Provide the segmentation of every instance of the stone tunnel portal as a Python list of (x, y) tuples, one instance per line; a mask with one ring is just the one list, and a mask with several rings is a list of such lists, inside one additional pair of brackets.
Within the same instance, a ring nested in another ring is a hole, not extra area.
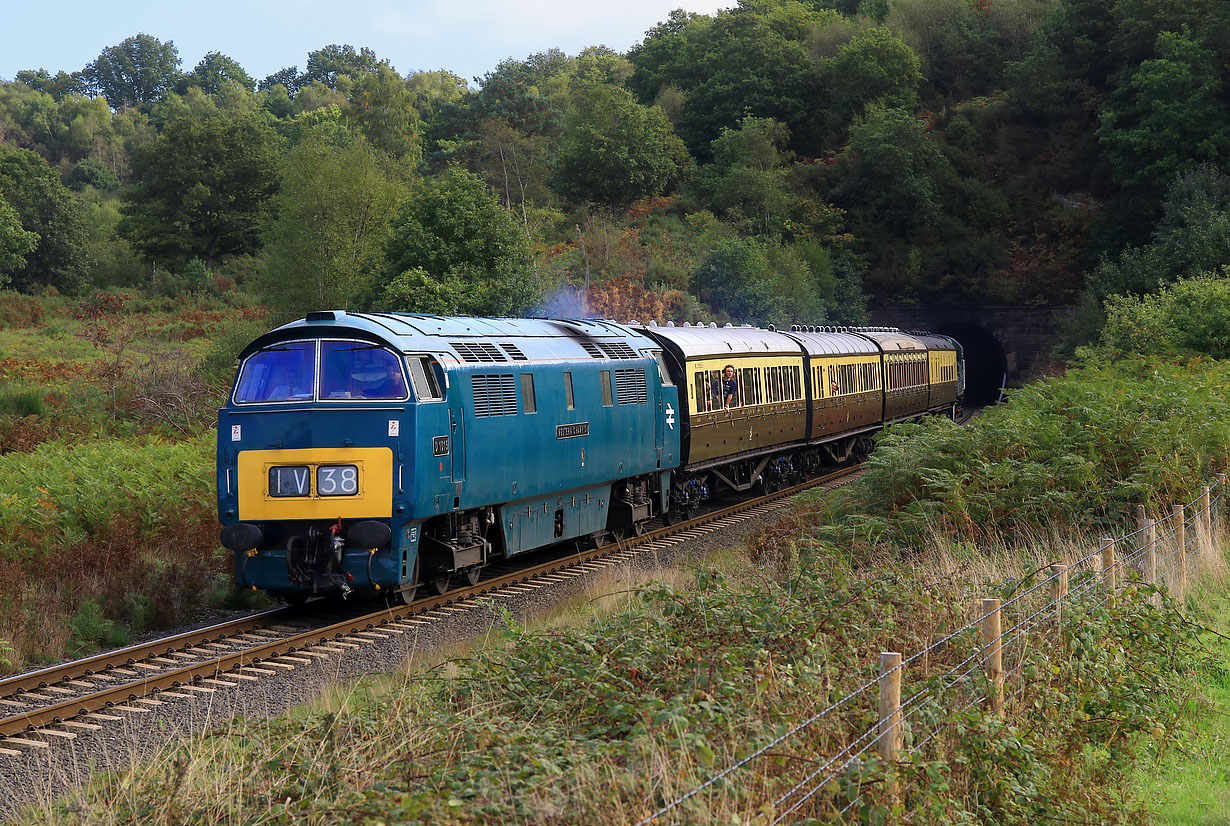
[(980, 325), (969, 322), (950, 322), (935, 326), (934, 332), (949, 336), (959, 342), (963, 348), (966, 367), (966, 385), (965, 404), (970, 405), (986, 405), (995, 402), (998, 398), (1007, 374), (1007, 360), (1003, 346), (990, 332)]

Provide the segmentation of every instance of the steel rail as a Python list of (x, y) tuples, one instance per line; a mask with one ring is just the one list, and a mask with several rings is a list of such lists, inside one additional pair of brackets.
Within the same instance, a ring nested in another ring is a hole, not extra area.
[(64, 681), (103, 672), (116, 667), (123, 667), (152, 657), (180, 651), (191, 646), (222, 640), (234, 635), (266, 627), (277, 620), (295, 618), (293, 609), (281, 606), (218, 624), (171, 636), (145, 642), (6, 678), (0, 680), (0, 698), (7, 698), (26, 691), (42, 688)]
[[(656, 529), (626, 541), (615, 541), (598, 548), (572, 553), (534, 566), (484, 580), (479, 583), (371, 613), (260, 644), (243, 643), (246, 648), (112, 686), (101, 687), (98, 691), (0, 718), (0, 747), (4, 739), (90, 713), (105, 712), (107, 708), (210, 679), (230, 682), (238, 678), (228, 672), (270, 660), (368, 631), (379, 633), (383, 626), (453, 604), (497, 592), (510, 586), (614, 556), (733, 515), (740, 514), (793, 495), (843, 479), (861, 470), (857, 465), (675, 524)], [(132, 650), (164, 649), (169, 641), (191, 638), (230, 624), (225, 624), (86, 659), (65, 666), (125, 656), (122, 664), (129, 664)], [(21, 677), (30, 678), (56, 670), (48, 669)], [(262, 616), (285, 610), (276, 608)]]

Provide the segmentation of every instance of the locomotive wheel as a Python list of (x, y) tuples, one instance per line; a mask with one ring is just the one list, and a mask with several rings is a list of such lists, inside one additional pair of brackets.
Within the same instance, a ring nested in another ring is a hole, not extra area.
[(465, 569), (462, 573), (463, 578), (467, 585), (472, 586), (477, 584), (481, 575), (481, 566), (473, 566), (473, 567)]
[(429, 592), (435, 595), (444, 595), (449, 589), (451, 578), (450, 574), (445, 574), (433, 578), (426, 581)]

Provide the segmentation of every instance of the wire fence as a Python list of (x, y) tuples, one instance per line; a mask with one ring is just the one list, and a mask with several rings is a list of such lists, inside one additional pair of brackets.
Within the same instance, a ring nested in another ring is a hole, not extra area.
[[(946, 730), (939, 713), (928, 720), (926, 712), (941, 708), (960, 713), (986, 703), (994, 713), (1003, 709), (1007, 687), (1016, 699), (1027, 689), (1023, 674), (1034, 639), (1054, 626), (1062, 626), (1064, 616), (1087, 612), (1115, 600), (1126, 586), (1147, 585), (1148, 598), (1159, 603), (1163, 592), (1182, 600), (1196, 561), (1189, 551), (1212, 548), (1212, 539), (1221, 529), (1223, 498), (1226, 492), (1226, 474), (1219, 474), (1213, 485), (1202, 487), (1200, 497), (1154, 518), (1148, 517), (1143, 506), (1137, 509), (1137, 528), (1123, 536), (1103, 538), (1098, 547), (1070, 563), (1055, 563), (1035, 574), (1046, 573), (1025, 589), (1007, 599), (982, 599), (973, 619), (907, 657), (889, 651), (881, 656), (881, 673), (709, 777), (705, 781), (670, 799), (635, 825), (643, 826), (662, 821), (686, 803), (725, 781), (836, 712), (858, 708), (856, 702), (877, 695), (881, 698), (877, 721), (854, 736), (836, 752), (820, 760), (785, 791), (764, 805), (774, 826), (805, 816), (844, 822), (862, 798), (867, 753), (876, 748), (882, 765), (898, 763), (906, 750), (919, 754)], [(900, 701), (900, 687), (906, 668), (971, 637), (981, 638), (972, 653)], [(845, 775), (847, 798), (818, 805), (816, 797)], [(884, 696), (899, 698), (886, 706)], [(897, 794), (888, 779), (890, 794)]]

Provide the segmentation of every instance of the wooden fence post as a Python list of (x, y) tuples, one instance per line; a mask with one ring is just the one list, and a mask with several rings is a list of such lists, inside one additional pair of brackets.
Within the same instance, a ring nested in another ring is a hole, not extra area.
[(1202, 535), (1198, 541), (1211, 543), (1212, 532), (1211, 515), (1211, 488), (1207, 485), (1201, 486), (1200, 507), (1200, 522), (1202, 529)]
[(1050, 565), (1051, 578), (1051, 599), (1055, 606), (1055, 614), (1057, 627), (1061, 632), (1062, 628), (1063, 602), (1067, 592), (1067, 570), (1063, 564), (1057, 562)]
[(1101, 556), (1103, 591), (1108, 601), (1112, 599), (1117, 587), (1117, 573), (1115, 557), (1115, 542), (1114, 538), (1102, 537)]
[(1179, 599), (1185, 598), (1187, 578), (1186, 541), (1185, 512), (1184, 505), (1173, 506), (1172, 517), (1175, 527), (1175, 543), (1177, 558), (1177, 578), (1175, 591)]
[(1227, 473), (1219, 473), (1217, 476), (1218, 496), (1221, 502), (1221, 507), (1219, 510), (1219, 515), (1218, 524), (1220, 525), (1222, 516), (1224, 515), (1227, 501), (1227, 486), (1226, 488), (1227, 477)]
[[(1145, 582), (1155, 587), (1161, 585), (1157, 580), (1156, 555), (1156, 523), (1151, 519), (1147, 519), (1143, 532), (1144, 548), (1143, 578)], [(1160, 605), (1160, 594), (1154, 594), (1150, 599), (1155, 604)]]
[(1002, 661), (1001, 602), (999, 598), (984, 598), (981, 603), (983, 615), (981, 628), (984, 646), (989, 654), (986, 667), (986, 671), (990, 686), (989, 697), (992, 711), (997, 714), (1002, 710), (1004, 697), (1003, 692), (1004, 675)]
[(901, 703), (902, 655), (898, 652), (882, 652), (880, 660), (879, 699), (879, 752), (886, 765), (886, 787), (890, 800), (895, 803), (900, 793), (895, 776), (895, 767), (903, 742)]

